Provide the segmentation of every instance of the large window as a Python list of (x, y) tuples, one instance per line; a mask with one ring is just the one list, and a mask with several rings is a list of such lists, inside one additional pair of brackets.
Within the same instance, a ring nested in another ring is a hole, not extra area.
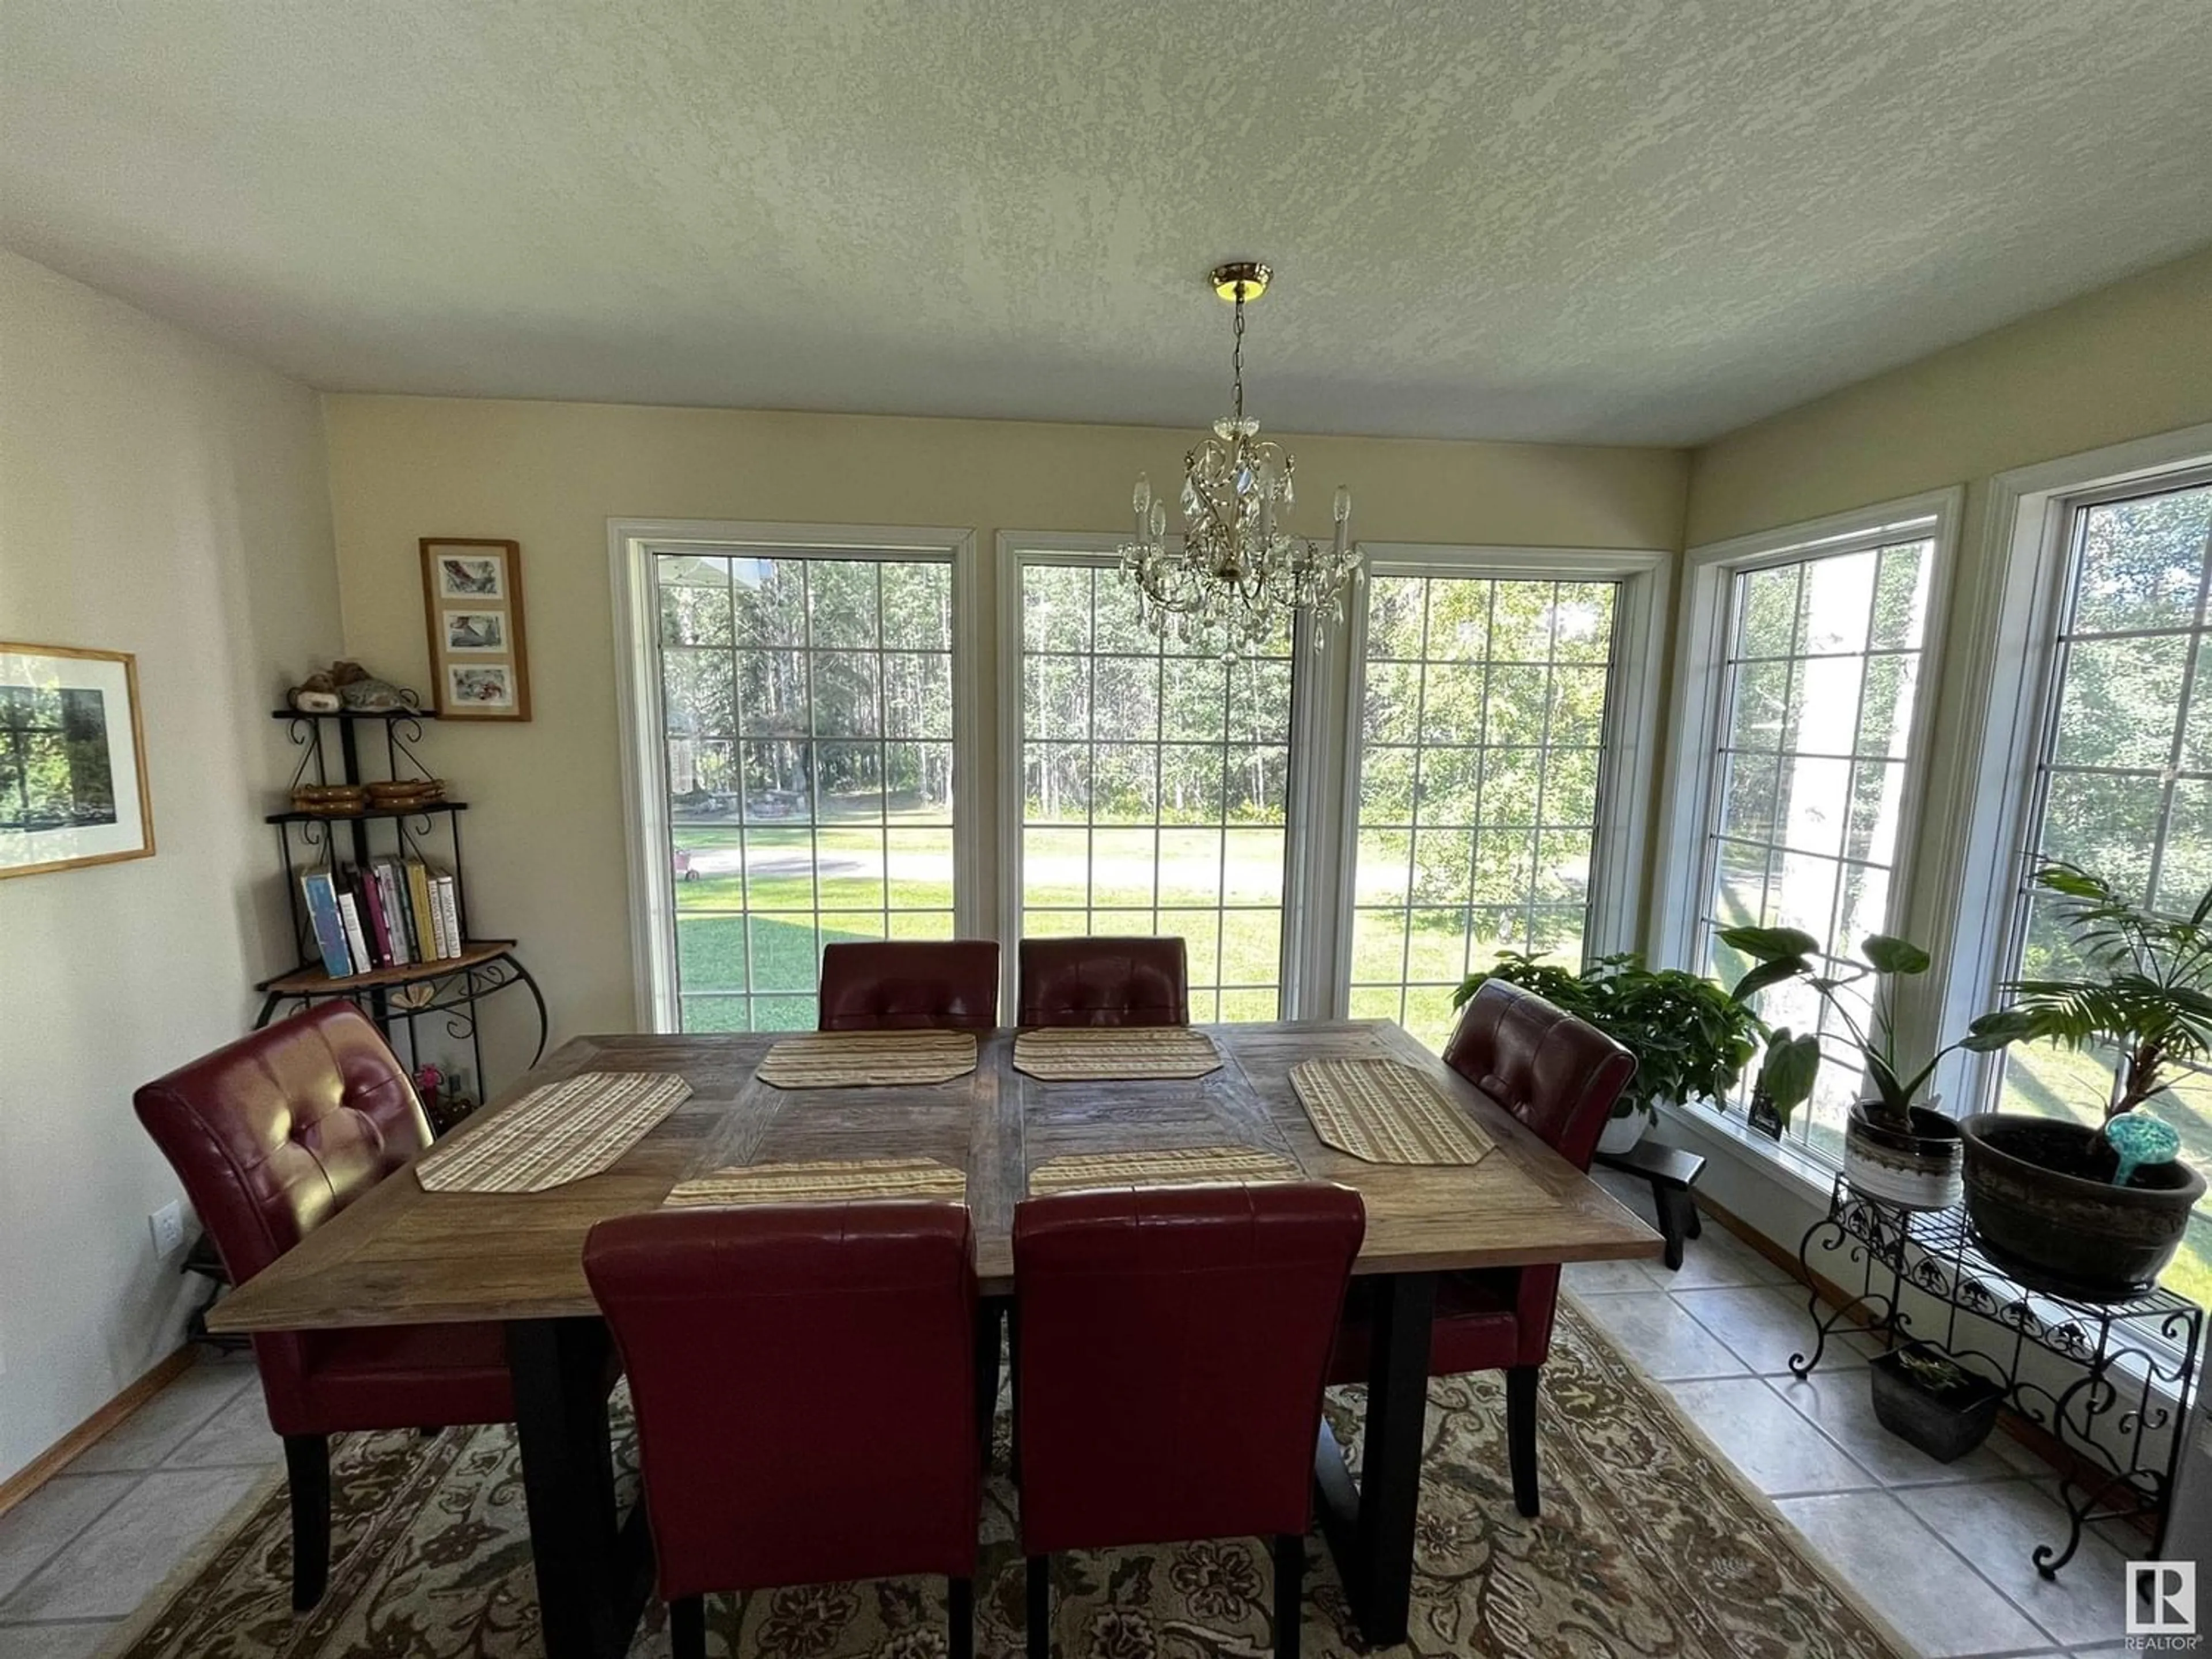
[[(2015, 925), (2004, 976), (2073, 974), (2081, 965), (2063, 927), (2023, 883), (2034, 868), (2052, 859), (2075, 863), (2161, 909), (2187, 912), (2212, 884), (2212, 483), (2195, 482), (2070, 504), (2067, 514), (2063, 595), (2055, 620), (2044, 736), (2035, 773)], [(2113, 1077), (2112, 1056), (2039, 1045), (2007, 1050), (2001, 1080), (2001, 1108), (2100, 1122)], [(2154, 1109), (2183, 1133), (2183, 1157), (2201, 1169), (2212, 1163), (2212, 1073), (2185, 1073)], [(2212, 1214), (2200, 1213), (2166, 1283), (2200, 1299), (2212, 1292)]]
[[(1697, 960), (1718, 979), (1730, 983), (1750, 966), (1717, 938), (1720, 929), (1746, 924), (1798, 928), (1815, 938), (1832, 961), (1855, 957), (1860, 940), (1890, 928), (1935, 542), (1917, 528), (1726, 571), (1713, 750), (1703, 833)], [(1793, 1121), (1793, 1131), (1820, 1150), (1839, 1154), (1845, 1113), (1858, 1091), (1859, 1066), (1830, 1009), (1806, 988), (1790, 984), (1763, 994), (1760, 1011), (1773, 1024), (1820, 1032), (1831, 1053), (1812, 1103)]]
[(666, 857), (674, 892), (675, 978), (680, 1030), (790, 1030), (813, 1026), (821, 946), (837, 940), (953, 936), (951, 590), (950, 562), (908, 557), (741, 556), (687, 550), (651, 555)]
[(1218, 658), (1167, 648), (1138, 622), (1133, 595), (1115, 568), (1041, 555), (1020, 562), (1020, 929), (1024, 935), (1179, 934), (1188, 942), (1193, 1019), (1273, 1020), (1281, 1011), (1287, 788), (1291, 763), (1291, 653), (1287, 635), (1265, 653), (1225, 666)]
[[(1001, 996), (1012, 993), (1018, 939), (1083, 934), (1177, 935), (1188, 943), (1192, 1018), (1205, 1022), (1384, 1016), (1440, 1044), (1460, 978), (1513, 947), (1571, 961), (1636, 943), (1654, 687), (1671, 556), (1637, 551), (1374, 546), (1350, 617), (1304, 623), (1230, 664), (1146, 630), (1109, 537), (1003, 532), (989, 560), (966, 530), (659, 521), (611, 522), (639, 1024), (651, 1030), (781, 1030), (813, 1024), (822, 947), (845, 939), (996, 937), (1006, 945)], [(996, 633), (996, 669), (985, 672), (982, 641)]]
[(1364, 659), (1358, 665), (1359, 758), (1348, 1006), (1352, 1017), (1393, 1018), (1430, 1043), (1440, 1045), (1452, 1024), (1451, 995), (1463, 977), (1510, 949), (1552, 954), (1572, 968), (1583, 957), (1615, 628), (1616, 583), (1382, 574), (1369, 582)]

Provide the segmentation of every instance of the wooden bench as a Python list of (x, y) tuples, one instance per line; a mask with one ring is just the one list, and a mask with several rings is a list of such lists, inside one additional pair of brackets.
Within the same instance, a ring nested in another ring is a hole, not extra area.
[(1701, 1224), (1692, 1190), (1706, 1164), (1703, 1157), (1682, 1149), (1644, 1139), (1621, 1154), (1597, 1153), (1595, 1164), (1647, 1181), (1652, 1192), (1658, 1225), (1665, 1239), (1665, 1261), (1670, 1270), (1679, 1269), (1683, 1260), (1685, 1240), (1701, 1236)]

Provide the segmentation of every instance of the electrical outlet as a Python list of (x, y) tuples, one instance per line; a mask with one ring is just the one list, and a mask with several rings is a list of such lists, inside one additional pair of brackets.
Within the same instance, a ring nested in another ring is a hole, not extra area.
[(184, 1223), (180, 1202), (173, 1200), (149, 1216), (149, 1225), (157, 1256), (166, 1259), (181, 1249), (184, 1241)]

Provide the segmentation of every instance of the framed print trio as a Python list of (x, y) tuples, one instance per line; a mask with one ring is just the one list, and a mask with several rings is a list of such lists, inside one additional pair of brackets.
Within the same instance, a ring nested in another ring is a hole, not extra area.
[(527, 720), (531, 718), (519, 544), (512, 540), (428, 537), (420, 542), (434, 708), (441, 719)]
[(153, 856), (155, 848), (134, 657), (131, 653), (0, 641), (0, 878)]

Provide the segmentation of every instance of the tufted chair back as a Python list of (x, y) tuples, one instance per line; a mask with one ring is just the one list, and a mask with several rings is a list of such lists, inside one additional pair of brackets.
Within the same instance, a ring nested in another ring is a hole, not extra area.
[(1014, 1363), (1024, 1554), (1247, 1534), (1305, 1535), (1325, 1375), (1352, 1263), (1364, 1236), (1364, 1208), (1357, 1192), (1328, 1182), (1107, 1188), (1027, 1200), (1016, 1207), (1012, 1243), (1016, 1290)]
[(976, 1290), (969, 1212), (961, 1205), (899, 1200), (666, 1211), (621, 1216), (595, 1224), (584, 1245), (583, 1268), (617, 1341), (634, 1395), (644, 1487), (661, 1594), (671, 1601), (712, 1592), (924, 1573), (972, 1577), (977, 1547), (981, 1478), (974, 1382)]
[(246, 1281), (428, 1143), (430, 1129), (408, 1077), (372, 1023), (350, 1003), (332, 1000), (250, 1035), (141, 1087), (134, 1096), (137, 1116), (176, 1171), (234, 1284)]
[(1577, 1168), (1586, 1172), (1613, 1104), (1637, 1068), (1635, 1056), (1612, 1038), (1527, 990), (1494, 978), (1485, 982), (1467, 1006), (1443, 1051), (1444, 1062), (1520, 1120)]
[(834, 942), (823, 947), (818, 1030), (844, 1031), (927, 1028), (990, 1031), (996, 1024), (1000, 946), (994, 940)]
[(1023, 1027), (1101, 1027), (1184, 1025), (1189, 1023), (1186, 945), (1182, 937), (1096, 937), (1023, 939), (1019, 945), (1019, 1024)]

